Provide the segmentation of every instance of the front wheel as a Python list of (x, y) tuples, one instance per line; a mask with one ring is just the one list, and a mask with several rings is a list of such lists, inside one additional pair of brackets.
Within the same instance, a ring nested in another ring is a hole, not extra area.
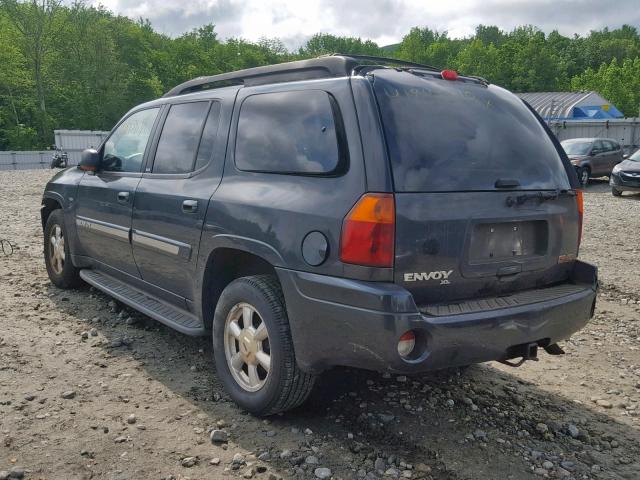
[(579, 179), (582, 186), (585, 187), (587, 186), (589, 181), (590, 175), (590, 171), (588, 167), (584, 167), (579, 169), (578, 172)]
[(67, 240), (67, 233), (64, 224), (64, 218), (62, 210), (57, 209), (50, 214), (45, 225), (44, 234), (44, 251), (45, 263), (48, 275), (53, 284), (60, 288), (67, 289), (77, 286), (81, 283), (79, 275), (79, 270), (72, 264), (69, 249), (69, 244)]
[(226, 390), (234, 401), (245, 410), (260, 416), (271, 415), (297, 407), (305, 401), (313, 386), (315, 377), (300, 370), (297, 365), (282, 291), (277, 279), (271, 275), (260, 275), (240, 278), (230, 283), (223, 291), (217, 305), (213, 322), (213, 337), (214, 355), (217, 373)]
[(616, 188), (617, 187), (612, 187), (612, 194), (613, 196), (618, 197), (622, 196), (622, 191)]

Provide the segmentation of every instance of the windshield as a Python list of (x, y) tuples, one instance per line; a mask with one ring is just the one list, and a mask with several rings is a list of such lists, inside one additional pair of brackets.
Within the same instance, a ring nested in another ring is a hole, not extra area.
[(640, 149), (639, 149), (632, 155), (628, 158), (628, 159), (633, 161), (640, 162)]
[(499, 87), (482, 85), (476, 82), (448, 81), (392, 70), (376, 70), (374, 78), (374, 89), (379, 106), (393, 172), (395, 190), (406, 192), (477, 191), (494, 190), (497, 180), (517, 183), (521, 189), (567, 189), (571, 187), (562, 161), (550, 138), (538, 120), (520, 99)]
[(562, 142), (561, 144), (568, 156), (569, 155), (587, 155), (589, 152), (593, 142)]

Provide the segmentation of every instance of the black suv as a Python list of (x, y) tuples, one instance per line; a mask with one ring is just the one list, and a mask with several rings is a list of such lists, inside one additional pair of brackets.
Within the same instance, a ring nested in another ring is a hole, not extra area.
[(299, 406), (309, 394), (317, 374), (334, 366), (350, 366), (395, 373), (412, 373), (495, 360), (536, 358), (538, 346), (553, 354), (563, 353), (557, 344), (585, 325), (593, 313), (597, 286), (596, 268), (577, 260), (582, 226), (582, 196), (576, 175), (562, 148), (533, 110), (514, 95), (483, 80), (412, 63), (379, 58), (336, 55), (195, 79), (172, 89), (163, 97), (130, 110), (98, 149), (84, 152), (80, 166), (60, 172), (46, 186), (42, 207), (46, 267), (53, 283), (63, 289), (77, 285), (80, 279), (186, 335), (212, 335), (217, 373), (232, 398), (245, 409), (263, 416)]

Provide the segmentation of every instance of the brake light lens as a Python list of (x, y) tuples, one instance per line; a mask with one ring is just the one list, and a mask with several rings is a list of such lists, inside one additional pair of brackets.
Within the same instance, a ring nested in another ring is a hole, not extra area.
[(395, 206), (393, 194), (377, 193), (368, 193), (363, 195), (347, 215), (343, 222), (341, 238), (340, 259), (345, 263), (377, 267), (392, 267), (394, 256), (395, 230)]
[(576, 197), (577, 206), (579, 217), (578, 245), (578, 250), (581, 244), (583, 225), (584, 204), (583, 201), (583, 190), (577, 190)]
[(454, 70), (446, 69), (441, 72), (441, 75), (444, 80), (455, 81), (458, 79), (458, 73)]

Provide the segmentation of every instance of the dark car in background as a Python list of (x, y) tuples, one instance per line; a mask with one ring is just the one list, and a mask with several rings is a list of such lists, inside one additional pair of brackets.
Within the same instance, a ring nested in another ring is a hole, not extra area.
[(85, 150), (80, 166), (62, 171), (47, 184), (42, 205), (45, 262), (52, 283), (66, 289), (82, 280), (149, 316), (185, 334), (211, 337), (217, 375), (233, 399), (250, 412), (266, 416), (301, 405), (311, 390), (317, 374), (338, 365), (398, 373), (415, 373), (494, 360), (535, 359), (539, 347), (551, 354), (563, 353), (557, 344), (584, 326), (593, 315), (597, 288), (597, 269), (577, 259), (581, 237), (583, 205), (577, 177), (561, 147), (540, 117), (517, 96), (482, 79), (402, 61), (349, 55), (329, 56), (195, 79), (178, 86), (161, 98), (131, 109), (97, 150)]
[(612, 171), (610, 178), (610, 184), (613, 196), (621, 196), (624, 191), (635, 192), (640, 192), (640, 150), (638, 150), (628, 158), (616, 165)]
[(623, 160), (623, 151), (620, 145), (616, 140), (605, 138), (576, 138), (562, 141), (561, 144), (575, 169), (582, 185), (586, 186), (590, 178), (595, 178), (605, 176), (610, 176), (614, 167)]

